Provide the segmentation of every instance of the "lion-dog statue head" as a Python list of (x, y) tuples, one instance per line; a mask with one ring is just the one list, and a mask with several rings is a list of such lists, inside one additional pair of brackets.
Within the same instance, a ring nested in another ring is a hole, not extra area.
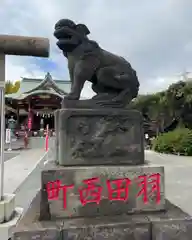
[(89, 29), (83, 24), (75, 24), (72, 20), (66, 19), (61, 19), (55, 24), (55, 28), (54, 35), (58, 40), (57, 45), (64, 53), (65, 56), (67, 53), (72, 51), (85, 40), (90, 33)]

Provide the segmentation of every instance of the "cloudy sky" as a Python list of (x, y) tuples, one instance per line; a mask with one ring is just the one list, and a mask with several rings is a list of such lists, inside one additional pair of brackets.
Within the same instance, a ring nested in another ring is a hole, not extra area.
[[(151, 0), (90, 0), (0, 0), (0, 34), (9, 34), (30, 36), (49, 37), (51, 44), (51, 51), (49, 59), (28, 57), (8, 56), (6, 68), (6, 79), (12, 80), (16, 80), (22, 77), (43, 77), (48, 70), (54, 78), (68, 80), (69, 78), (65, 59), (55, 45), (56, 41), (52, 35), (55, 22), (61, 18), (69, 18), (79, 23), (86, 23), (91, 32), (90, 38), (96, 40), (103, 48), (123, 56), (129, 61), (137, 72), (141, 85), (140, 92), (142, 93), (158, 91), (165, 88), (171, 83), (177, 81), (178, 77), (184, 70), (188, 71), (192, 71), (192, 0), (163, 0), (159, 1)], [(86, 85), (83, 94), (86, 97), (91, 96), (92, 92), (89, 85)]]

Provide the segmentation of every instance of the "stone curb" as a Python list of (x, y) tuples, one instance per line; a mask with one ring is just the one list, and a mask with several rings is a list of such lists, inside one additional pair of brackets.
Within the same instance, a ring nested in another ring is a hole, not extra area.
[(14, 230), (18, 221), (19, 221), (21, 217), (23, 212), (23, 208), (15, 208), (15, 212), (14, 216), (10, 221), (0, 224), (0, 239), (3, 240), (7, 240), (11, 238), (12, 238)]
[[(23, 208), (17, 207), (16, 207), (14, 211), (15, 212), (13, 217), (10, 221), (6, 222), (0, 224), (0, 240), (8, 240), (12, 238), (14, 230), (16, 225), (20, 219), (24, 210)], [(16, 188), (14, 192), (16, 192), (23, 183), (29, 176), (38, 166), (42, 161), (46, 160), (46, 159), (48, 152), (45, 152), (40, 158), (39, 160), (34, 166), (29, 173), (25, 178)]]

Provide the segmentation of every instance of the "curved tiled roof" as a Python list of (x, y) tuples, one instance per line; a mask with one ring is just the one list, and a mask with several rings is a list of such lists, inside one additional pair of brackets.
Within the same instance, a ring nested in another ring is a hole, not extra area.
[(6, 95), (5, 97), (8, 98), (16, 99), (21, 100), (27, 97), (28, 96), (41, 93), (41, 94), (44, 93), (52, 94), (58, 96), (62, 98), (68, 93), (69, 93), (71, 86), (71, 82), (69, 81), (57, 80), (53, 80), (50, 73), (47, 73), (44, 79), (39, 79), (23, 78), (20, 84), (20, 88), (18, 92), (16, 93)]

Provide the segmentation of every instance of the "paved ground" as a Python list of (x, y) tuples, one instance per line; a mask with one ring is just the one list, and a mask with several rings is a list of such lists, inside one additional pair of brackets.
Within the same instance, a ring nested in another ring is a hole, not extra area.
[[(29, 150), (25, 150), (21, 151), (19, 155), (5, 162), (4, 181), (4, 192), (11, 193), (15, 192), (17, 189), (29, 175), (36, 167), (39, 163), (40, 159), (45, 155), (45, 153), (43, 149), (31, 149)], [(24, 198), (28, 197), (24, 194)]]
[(36, 167), (35, 169), (22, 184), (15, 192), (16, 194), (16, 206), (24, 208), (24, 211), (26, 211), (32, 200), (33, 199), (40, 188), (41, 180), (41, 171), (43, 170), (44, 166), (44, 159), (42, 159)]
[(160, 154), (150, 151), (146, 151), (145, 154), (147, 160), (154, 165), (161, 165), (165, 167), (165, 181), (166, 197), (172, 202), (176, 205), (180, 207), (186, 212), (192, 215), (192, 203), (191, 205), (192, 199), (192, 157), (186, 157), (170, 155)]
[(19, 152), (17, 151), (13, 151), (9, 152), (5, 152), (4, 157), (4, 161), (7, 161), (19, 155)]
[[(20, 140), (12, 141), (11, 146), (12, 150), (19, 150), (24, 148), (24, 140), (22, 139), (18, 139)], [(5, 150), (9, 150), (8, 149), (10, 146), (10, 144), (5, 144)]]

